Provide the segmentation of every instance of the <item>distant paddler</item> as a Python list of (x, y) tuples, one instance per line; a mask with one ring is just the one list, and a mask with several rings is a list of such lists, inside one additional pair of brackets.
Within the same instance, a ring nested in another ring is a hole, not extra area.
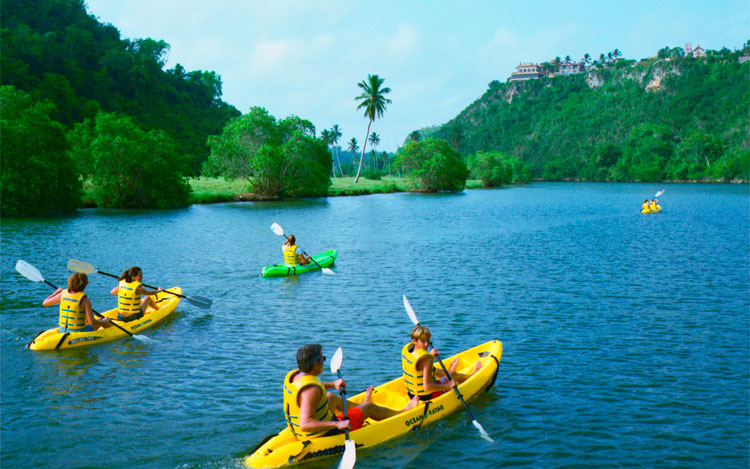
[(307, 256), (300, 250), (296, 244), (296, 239), (294, 235), (289, 235), (288, 237), (282, 245), (282, 248), (284, 256), (284, 260), (287, 267), (291, 267), (297, 265), (305, 265), (309, 263), (311, 256)]

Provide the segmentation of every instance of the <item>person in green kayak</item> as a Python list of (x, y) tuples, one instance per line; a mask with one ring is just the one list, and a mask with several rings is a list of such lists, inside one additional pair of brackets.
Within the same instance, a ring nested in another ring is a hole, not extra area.
[(307, 256), (303, 253), (297, 253), (298, 248), (296, 244), (296, 240), (294, 235), (290, 235), (283, 244), (282, 247), (284, 255), (285, 264), (290, 267), (296, 265), (307, 265), (310, 261), (310, 256)]
[(418, 324), (412, 331), (410, 336), (412, 341), (406, 344), (402, 349), (402, 366), (404, 382), (409, 397), (417, 397), (424, 402), (437, 397), (463, 382), (481, 368), (481, 361), (477, 361), (471, 374), (463, 374), (455, 371), (458, 363), (455, 358), (449, 369), (452, 380), (448, 380), (443, 370), (434, 368), (434, 359), (439, 353), (437, 349), (429, 350), (431, 343), (431, 331), (426, 327)]
[(320, 378), (326, 358), (322, 353), (322, 346), (318, 344), (307, 344), (297, 350), (297, 368), (287, 373), (284, 382), (284, 412), (288, 427), (299, 440), (306, 440), (325, 435), (329, 432), (337, 433), (348, 428), (352, 431), (361, 428), (366, 419), (380, 420), (396, 415), (417, 405), (419, 400), (413, 399), (402, 410), (395, 410), (377, 405), (371, 402), (372, 386), (368, 387), (363, 402), (356, 404), (347, 400), (347, 419), (343, 414), (343, 401), (339, 395), (327, 391), (328, 389), (345, 390), (346, 384), (343, 379), (325, 383)]
[(141, 267), (134, 266), (127, 270), (120, 276), (118, 285), (111, 290), (111, 295), (118, 295), (118, 319), (128, 322), (142, 318), (147, 308), (150, 306), (156, 311), (159, 307), (150, 296), (162, 291), (162, 289), (152, 290), (145, 290), (142, 285), (143, 275)]
[(42, 305), (46, 307), (60, 304), (59, 321), (59, 333), (92, 331), (101, 327), (111, 327), (110, 318), (97, 318), (93, 313), (93, 308), (90, 300), (84, 291), (88, 283), (87, 275), (83, 273), (74, 273), (68, 278), (67, 289), (58, 288), (43, 301)]

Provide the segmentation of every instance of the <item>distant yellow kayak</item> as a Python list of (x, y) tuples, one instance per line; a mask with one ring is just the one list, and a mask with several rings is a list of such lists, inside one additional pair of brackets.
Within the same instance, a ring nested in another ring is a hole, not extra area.
[(651, 207), (645, 208), (642, 209), (641, 213), (647, 214), (652, 213), (659, 213), (661, 210), (661, 205), (656, 205), (655, 207)]
[[(93, 331), (60, 333), (58, 327), (46, 330), (37, 335), (29, 344), (29, 348), (36, 351), (65, 349), (92, 345), (107, 342), (125, 337), (128, 333), (114, 326)], [(157, 324), (163, 320), (175, 310), (181, 298), (166, 292), (168, 291), (178, 294), (182, 293), (181, 287), (174, 287), (151, 296), (159, 307), (158, 311), (149, 307), (141, 319), (128, 322), (115, 321), (118, 325), (132, 334), (136, 334)], [(117, 310), (116, 308), (101, 314), (110, 318), (117, 318)]]
[[(252, 454), (245, 457), (244, 465), (254, 468), (274, 468), (286, 465), (292, 465), (344, 453), (345, 437), (344, 433), (301, 441), (296, 438), (287, 427), (277, 434), (269, 435)], [(384, 420), (376, 421), (367, 418), (363, 427), (349, 433), (357, 448), (371, 447), (402, 435), (420, 426), (433, 423), (456, 411), (461, 410), (463, 405), (453, 390), (427, 402), (422, 402), (414, 408)], [(458, 359), (458, 373), (470, 373), (478, 360), (482, 361), (482, 367), (458, 387), (466, 402), (492, 387), (495, 381), (502, 353), (502, 342), (494, 340), (467, 350), (445, 360), (445, 363), (451, 363), (454, 357)], [(373, 389), (372, 403), (394, 409), (404, 408), (409, 401), (403, 381), (403, 376)], [(350, 401), (357, 403), (362, 402), (365, 392), (352, 397)], [(393, 363), (399, 362), (394, 358)]]

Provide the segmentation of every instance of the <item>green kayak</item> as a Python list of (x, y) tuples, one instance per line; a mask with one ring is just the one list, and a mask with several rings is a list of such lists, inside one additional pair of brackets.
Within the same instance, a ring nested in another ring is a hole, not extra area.
[(338, 254), (336, 250), (331, 250), (311, 257), (315, 261), (305, 265), (296, 265), (290, 267), (284, 264), (273, 265), (264, 267), (262, 274), (263, 278), (272, 277), (280, 277), (296, 275), (325, 268), (333, 265)]

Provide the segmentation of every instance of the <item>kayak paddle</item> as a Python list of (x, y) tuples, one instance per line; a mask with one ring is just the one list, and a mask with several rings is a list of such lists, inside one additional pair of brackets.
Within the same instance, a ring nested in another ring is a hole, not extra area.
[[(119, 276), (100, 271), (92, 265), (76, 259), (69, 259), (67, 266), (68, 269), (75, 272), (79, 272), (88, 274), (97, 273), (114, 278), (119, 279)], [(164, 292), (186, 299), (192, 304), (205, 309), (210, 308), (212, 304), (212, 300), (199, 296), (186, 296), (168, 291), (169, 290), (164, 290)], [(142, 284), (148, 288), (157, 289), (158, 287), (150, 286), (152, 285)]]
[[(272, 223), (271, 229), (276, 235), (283, 236), (288, 239), (284, 232), (283, 228), (277, 223)], [(335, 275), (335, 272), (328, 268), (323, 267), (311, 256), (308, 258), (319, 267), (321, 268), (322, 273), (330, 275)], [(307, 256), (309, 255), (303, 250), (302, 253)]]
[[(356, 445), (354, 441), (349, 439), (349, 432), (348, 427), (345, 430), (345, 439), (346, 437), (344, 453), (339, 465), (339, 469), (352, 469), (356, 461)], [(338, 379), (342, 379), (341, 371), (340, 369), (343, 357), (342, 347), (339, 347), (332, 358), (330, 367), (332, 372), (337, 375)], [(339, 391), (342, 399), (343, 405), (344, 418), (348, 420), (346, 405), (346, 395), (345, 391), (340, 389)]]
[[(44, 279), (40, 271), (30, 264), (22, 260), (18, 260), (15, 267), (18, 272), (28, 279), (34, 282), (41, 282), (45, 283), (54, 289), (57, 290), (56, 286)], [(132, 333), (117, 324), (117, 323), (110, 319), (112, 325), (116, 327), (135, 339), (146, 341), (151, 341), (148, 337), (141, 335)], [(92, 308), (93, 313), (100, 317), (106, 317), (101, 314)]]
[(665, 190), (661, 190), (656, 193), (654, 198), (656, 199), (665, 193)]
[[(458, 388), (458, 383), (453, 388), (464, 407), (471, 420), (471, 423), (479, 430), (481, 437), (490, 442), (494, 442), (494, 441), (478, 421), (474, 418)], [(406, 296), (403, 295), (404, 306), (409, 317), (415, 326), (420, 325), (415, 312), (411, 306)], [(453, 380), (438, 353), (436, 356), (446, 376), (449, 380)], [(431, 347), (432, 343), (430, 343)]]

